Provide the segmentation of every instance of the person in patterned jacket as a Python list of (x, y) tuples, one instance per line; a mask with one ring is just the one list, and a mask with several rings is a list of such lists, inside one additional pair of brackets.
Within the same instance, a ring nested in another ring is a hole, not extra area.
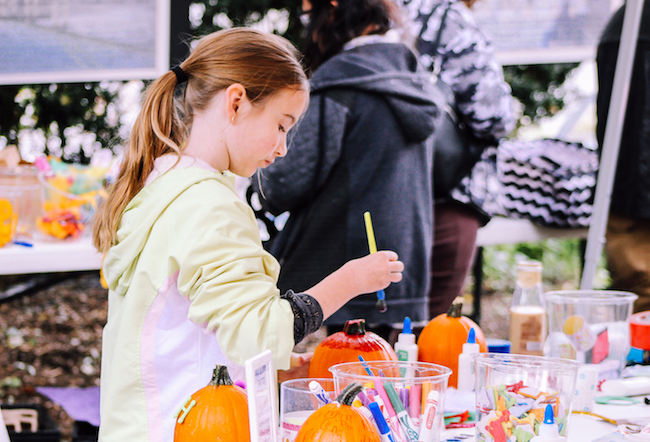
[[(420, 61), (454, 92), (461, 119), (477, 138), (487, 141), (486, 145), (497, 145), (499, 139), (506, 137), (514, 127), (511, 88), (504, 80), (502, 69), (495, 57), (490, 39), (478, 26), (471, 9), (476, 0), (397, 0), (408, 23), (407, 29), (419, 53)], [(429, 297), (429, 314), (431, 318), (446, 311), (455, 297), (460, 294), (474, 255), (477, 230), (489, 220), (486, 214), (471, 204), (467, 189), (462, 184), (448, 196), (435, 199), (434, 242), (431, 269), (431, 283)]]

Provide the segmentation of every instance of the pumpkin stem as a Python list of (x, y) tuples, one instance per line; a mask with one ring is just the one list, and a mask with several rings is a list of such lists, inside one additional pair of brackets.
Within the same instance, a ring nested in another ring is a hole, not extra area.
[(363, 385), (357, 382), (347, 385), (339, 395), (336, 400), (339, 404), (344, 405), (351, 406), (354, 401), (356, 397), (363, 389)]
[(353, 320), (347, 320), (344, 326), (343, 331), (346, 335), (365, 335), (366, 331), (365, 324), (365, 319), (357, 319)]
[(230, 377), (228, 371), (227, 366), (223, 365), (217, 364), (214, 369), (212, 378), (209, 384), (210, 386), (214, 386), (233, 385)]
[(462, 309), (463, 305), (463, 299), (460, 295), (459, 297), (455, 298), (447, 313), (448, 318), (449, 317), (456, 318), (460, 318), (461, 316)]

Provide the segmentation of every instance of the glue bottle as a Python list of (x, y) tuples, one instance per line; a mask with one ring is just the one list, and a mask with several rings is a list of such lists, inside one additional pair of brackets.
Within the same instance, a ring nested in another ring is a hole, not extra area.
[[(415, 336), (412, 331), (411, 322), (410, 317), (406, 316), (404, 319), (402, 332), (398, 336), (398, 340), (394, 345), (394, 349), (399, 361), (410, 362), (416, 362), (418, 357), (418, 347), (415, 340)], [(402, 377), (405, 375), (410, 377), (413, 373), (413, 369), (400, 369)]]
[(457, 376), (458, 380), (457, 385), (457, 390), (462, 391), (474, 391), (475, 387), (475, 376), (474, 361), (471, 355), (474, 354), (479, 353), (480, 347), (476, 341), (474, 328), (471, 328), (468, 335), (467, 342), (463, 344), (462, 352), (459, 356), (458, 361), (458, 369)]
[(529, 442), (566, 442), (567, 438), (559, 435), (559, 428), (554, 419), (553, 408), (551, 404), (547, 404), (545, 411), (544, 421), (539, 426), (538, 431), (539, 435), (532, 438)]

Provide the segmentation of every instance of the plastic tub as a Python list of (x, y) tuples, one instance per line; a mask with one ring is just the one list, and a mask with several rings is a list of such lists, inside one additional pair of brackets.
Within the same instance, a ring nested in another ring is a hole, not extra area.
[(627, 356), (630, 349), (629, 321), (637, 295), (629, 292), (600, 290), (576, 290), (572, 291), (551, 291), (544, 294), (549, 327), (549, 333), (545, 347), (545, 354), (550, 356), (576, 360), (583, 363), (599, 365), (599, 380), (616, 378), (625, 365)]
[(476, 412), (477, 416), (476, 433), (478, 441), (507, 440), (513, 442), (526, 442), (531, 438), (538, 435), (536, 429), (543, 420), (546, 404), (553, 404), (555, 420), (559, 427), (562, 435), (566, 434), (569, 419), (577, 372), (581, 364), (576, 361), (547, 357), (489, 353), (474, 354), (476, 378)]
[(389, 421), (393, 429), (405, 434), (411, 431), (417, 432), (417, 440), (423, 442), (437, 442), (444, 425), (443, 410), (448, 380), (452, 370), (441, 365), (421, 362), (375, 361), (366, 362), (353, 362), (334, 365), (329, 369), (333, 375), (335, 389), (337, 394), (349, 384), (357, 382), (364, 386), (364, 393), (367, 398), (378, 398), (383, 404), (388, 406)]

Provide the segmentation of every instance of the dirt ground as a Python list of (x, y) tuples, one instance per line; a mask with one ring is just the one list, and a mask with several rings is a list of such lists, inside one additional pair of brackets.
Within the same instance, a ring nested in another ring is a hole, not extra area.
[[(61, 442), (71, 442), (74, 422), (61, 407), (35, 391), (36, 387), (44, 386), (65, 387), (87, 387), (99, 385), (99, 376), (102, 329), (106, 321), (107, 305), (107, 291), (101, 287), (98, 272), (80, 272), (55, 275), (56, 280), (48, 281), (50, 285), (34, 289), (27, 294), (0, 300), (0, 404), (23, 403), (42, 405), (61, 431)], [(488, 337), (503, 337), (503, 314), (507, 314), (509, 300), (486, 294), (482, 299), (482, 315), (481, 326)], [(0, 294), (12, 290), (19, 284), (27, 284), (46, 275), (21, 275), (17, 276), (0, 276)], [(318, 332), (300, 345), (300, 351), (312, 350), (326, 334)]]

